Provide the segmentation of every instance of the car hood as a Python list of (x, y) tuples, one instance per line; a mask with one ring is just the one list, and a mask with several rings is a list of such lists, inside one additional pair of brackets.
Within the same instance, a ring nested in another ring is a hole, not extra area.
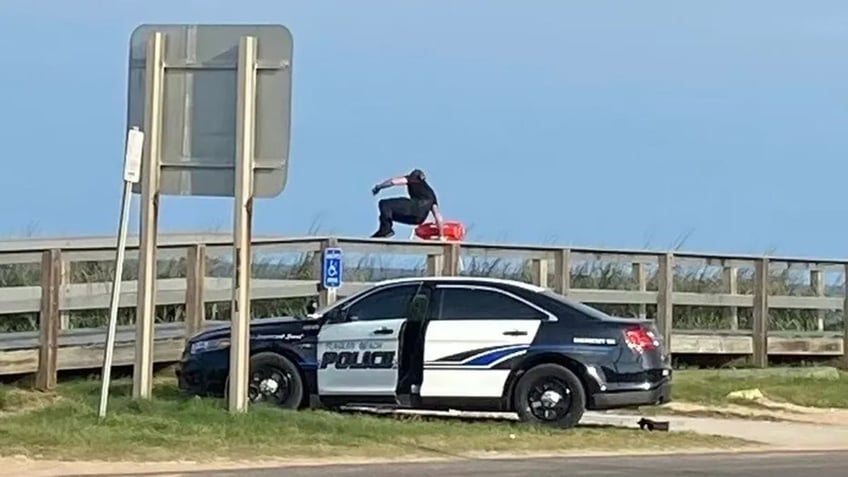
[[(274, 336), (283, 335), (291, 333), (301, 333), (305, 325), (314, 324), (315, 320), (306, 319), (293, 316), (278, 317), (258, 319), (252, 319), (249, 330), (251, 337), (262, 336)], [(210, 328), (193, 336), (189, 339), (189, 343), (225, 338), (229, 338), (231, 331), (231, 323), (222, 321), (211, 324), (207, 324)]]

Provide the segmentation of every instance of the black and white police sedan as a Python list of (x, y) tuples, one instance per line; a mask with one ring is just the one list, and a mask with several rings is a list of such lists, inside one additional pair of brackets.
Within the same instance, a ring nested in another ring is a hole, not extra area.
[[(286, 408), (368, 406), (422, 409), (516, 412), (523, 421), (567, 427), (577, 424), (586, 409), (594, 410), (658, 404), (671, 400), (671, 374), (663, 344), (652, 321), (613, 317), (540, 287), (517, 281), (472, 277), (418, 277), (384, 281), (304, 318), (289, 317), (255, 320), (251, 325), (249, 395), (251, 401), (270, 400)], [(225, 395), (229, 361), (229, 326), (204, 331), (188, 340), (178, 371), (180, 387), (189, 394)]]

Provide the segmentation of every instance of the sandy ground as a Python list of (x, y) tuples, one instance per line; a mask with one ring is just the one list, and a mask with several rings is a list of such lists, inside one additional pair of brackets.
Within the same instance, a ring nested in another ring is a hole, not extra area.
[(818, 408), (806, 407), (763, 399), (755, 401), (761, 408), (733, 404), (722, 406), (706, 406), (697, 404), (680, 402), (672, 402), (660, 408), (682, 413), (693, 412), (708, 412), (713, 413), (718, 412), (730, 416), (743, 417), (764, 417), (787, 421), (842, 426), (848, 426), (848, 409), (828, 408)]

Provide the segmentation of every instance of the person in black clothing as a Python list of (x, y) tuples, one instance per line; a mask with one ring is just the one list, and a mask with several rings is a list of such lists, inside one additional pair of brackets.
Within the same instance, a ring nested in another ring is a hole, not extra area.
[(395, 186), (406, 185), (409, 198), (399, 197), (379, 200), (379, 229), (370, 237), (375, 238), (394, 236), (392, 226), (394, 222), (410, 225), (420, 225), (425, 221), (428, 215), (432, 213), (439, 231), (439, 236), (442, 237), (442, 219), (438, 206), (438, 200), (435, 193), (426, 180), (425, 174), (419, 169), (415, 169), (408, 174), (386, 180), (372, 188), (372, 194), (376, 195), (383, 189)]

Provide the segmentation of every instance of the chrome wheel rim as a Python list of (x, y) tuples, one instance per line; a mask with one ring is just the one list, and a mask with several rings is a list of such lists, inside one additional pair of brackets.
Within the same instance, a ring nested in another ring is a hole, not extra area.
[(538, 419), (544, 421), (557, 421), (562, 419), (571, 411), (573, 404), (573, 393), (569, 385), (562, 380), (554, 377), (543, 377), (535, 381), (528, 392), (528, 404), (532, 415)]

